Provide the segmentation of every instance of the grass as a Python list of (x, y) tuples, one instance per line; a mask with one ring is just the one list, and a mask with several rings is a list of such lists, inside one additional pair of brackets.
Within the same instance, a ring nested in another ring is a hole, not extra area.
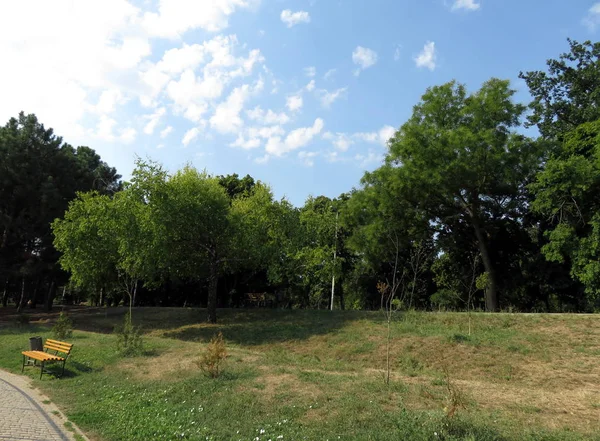
[[(134, 312), (134, 321), (143, 327), (145, 356), (124, 359), (117, 354), (115, 337), (109, 332), (122, 320), (124, 309), (79, 308), (70, 313), (75, 323), (73, 358), (68, 360), (65, 378), (58, 380), (49, 375), (38, 381), (35, 370), (25, 372), (92, 440), (202, 439), (207, 440), (401, 440), (599, 440), (600, 368), (597, 357), (600, 346), (598, 317), (589, 315), (565, 315), (473, 314), (473, 333), (468, 337), (466, 313), (409, 313), (398, 315), (393, 325), (392, 380), (388, 388), (383, 381), (385, 361), (385, 325), (382, 314), (374, 312), (241, 310), (221, 310), (219, 325), (206, 325), (204, 310), (140, 308)], [(0, 367), (20, 372), (20, 351), (27, 346), (30, 335), (50, 336), (50, 327), (56, 315), (30, 314), (30, 325), (16, 326), (16, 319), (5, 311), (0, 316)], [(196, 364), (210, 338), (222, 331), (229, 353), (222, 375), (214, 380), (201, 373)], [(446, 416), (456, 397), (461, 397), (453, 417)]]

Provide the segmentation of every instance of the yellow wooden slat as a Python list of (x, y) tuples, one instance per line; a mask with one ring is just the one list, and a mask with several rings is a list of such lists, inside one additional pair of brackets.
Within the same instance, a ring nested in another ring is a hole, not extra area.
[(49, 339), (48, 340), (47, 338), (46, 343), (49, 343), (60, 346), (64, 346), (68, 348), (70, 348), (74, 345), (69, 343), (55, 340)]
[(30, 358), (35, 359), (41, 361), (63, 361), (64, 359), (63, 357), (57, 356), (43, 352), (39, 351), (26, 351), (22, 352), (22, 354)]
[(70, 352), (70, 350), (66, 350), (58, 348), (53, 347), (51, 346), (45, 345), (44, 348), (48, 350), (55, 351), (66, 354), (68, 355)]
[(68, 346), (60, 345), (52, 343), (47, 342), (43, 345), (45, 346), (49, 346), (50, 347), (63, 349), (68, 351), (69, 350), (70, 350), (72, 346)]

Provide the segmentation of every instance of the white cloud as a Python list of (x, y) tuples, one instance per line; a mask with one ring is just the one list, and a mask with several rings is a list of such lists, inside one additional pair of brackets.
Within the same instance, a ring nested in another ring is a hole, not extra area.
[(220, 103), (217, 107), (214, 114), (210, 119), (210, 126), (221, 133), (234, 133), (240, 129), (243, 125), (243, 121), (239, 115), (243, 109), (244, 104), (250, 94), (250, 90), (248, 85), (243, 85), (243, 86), (235, 88), (224, 102)]
[(253, 149), (259, 147), (262, 143), (262, 141), (258, 138), (252, 138), (246, 139), (240, 134), (234, 142), (230, 144), (230, 146), (235, 147), (239, 147), (245, 149)]
[(395, 130), (392, 126), (386, 125), (379, 130), (372, 132), (359, 132), (351, 134), (336, 132), (338, 133), (326, 132), (323, 136), (324, 139), (329, 140), (336, 149), (342, 151), (346, 151), (353, 145), (361, 141), (366, 143), (379, 144), (382, 146), (387, 146), (387, 142), (394, 136)]
[(180, 38), (185, 32), (199, 28), (211, 32), (218, 32), (228, 27), (228, 17), (239, 8), (249, 8), (255, 1), (249, 0), (158, 0), (158, 12), (146, 12), (143, 16), (141, 25), (150, 35), (168, 38)]
[(148, 123), (145, 126), (143, 130), (145, 134), (152, 135), (156, 126), (159, 122), (161, 118), (166, 114), (166, 108), (162, 107), (158, 109), (153, 114), (147, 115), (143, 118), (148, 119)]
[(107, 115), (113, 113), (116, 109), (117, 105), (123, 104), (127, 101), (124, 97), (120, 90), (116, 89), (109, 89), (103, 91), (100, 96), (96, 105), (93, 109), (96, 113), (103, 114)]
[(314, 158), (319, 154), (316, 152), (300, 151), (298, 154), (298, 158), (302, 161), (304, 165), (310, 167), (314, 166)]
[(397, 45), (394, 52), (394, 61), (399, 61), (401, 56), (401, 45)]
[(316, 68), (313, 66), (309, 67), (304, 68), (304, 74), (309, 77), (315, 77), (316, 75)]
[[(107, 0), (100, 2), (76, 2), (69, 0), (29, 0), (4, 5), (0, 19), (0, 49), (4, 64), (12, 66), (10, 70), (4, 70), (0, 84), (0, 120), (4, 121), (20, 110), (35, 112), (39, 119), (72, 142), (85, 142), (84, 134), (128, 142), (135, 138), (132, 127), (124, 125), (123, 113), (113, 117), (125, 103), (134, 100), (147, 108), (156, 109), (164, 107), (197, 122), (234, 79), (250, 75), (256, 65), (265, 61), (258, 50), (247, 51), (244, 46), (238, 45), (235, 36), (220, 36), (200, 44), (185, 44), (179, 40), (186, 32), (196, 29), (211, 31), (224, 30), (232, 13), (255, 6), (259, 0), (162, 0), (138, 2), (131, 0)], [(142, 117), (132, 118), (140, 125), (137, 131), (154, 131), (155, 127)], [(163, 54), (156, 51), (165, 47), (165, 42), (154, 42), (164, 37), (177, 39), (169, 46), (178, 45)], [(104, 116), (100, 129), (92, 122)], [(234, 49), (246, 51), (243, 57), (236, 55)], [(161, 59), (155, 63), (148, 58), (152, 56)], [(115, 122), (106, 130), (111, 119)], [(189, 86), (187, 95), (182, 90)]]
[(196, 122), (200, 121), (209, 108), (212, 101), (222, 96), (226, 86), (236, 79), (249, 76), (253, 71), (255, 66), (264, 62), (264, 58), (259, 50), (251, 50), (246, 57), (238, 57), (234, 54), (239, 45), (236, 35), (230, 36), (219, 36), (205, 42), (201, 45), (184, 46), (180, 49), (169, 50), (158, 63), (150, 67), (141, 77), (150, 87), (150, 94), (153, 98), (159, 95), (165, 86), (166, 96), (173, 101), (175, 112), (183, 114), (187, 119)]
[(367, 154), (355, 154), (354, 158), (359, 164), (363, 168), (369, 167), (370, 165), (382, 163), (384, 159), (384, 155), (382, 153), (374, 152), (373, 150), (369, 150)]
[(283, 112), (277, 113), (271, 110), (264, 111), (260, 106), (256, 106), (255, 108), (248, 111), (246, 113), (249, 119), (260, 123), (265, 125), (278, 124), (286, 124), (290, 119), (288, 115)]
[(167, 137), (173, 130), (173, 128), (172, 126), (168, 126), (160, 132), (160, 137), (163, 139)]
[(244, 149), (249, 149), (256, 148), (262, 145), (263, 141), (275, 137), (281, 137), (285, 132), (283, 128), (277, 124), (273, 126), (253, 127), (246, 129), (244, 133), (240, 133), (237, 138), (230, 146), (235, 147), (240, 147)]
[(600, 2), (593, 4), (588, 11), (587, 15), (582, 21), (585, 26), (587, 26), (590, 31), (593, 32), (595, 31), (598, 25), (600, 25)]
[(331, 141), (334, 147), (338, 150), (343, 151), (347, 151), (351, 145), (353, 145), (355, 141), (353, 140), (351, 136), (344, 133), (337, 133), (335, 134), (331, 132), (326, 132), (323, 136), (323, 138)]
[(292, 151), (305, 146), (311, 142), (313, 138), (321, 132), (324, 126), (324, 122), (321, 118), (317, 118), (312, 127), (299, 128), (291, 131), (285, 138), (284, 140), (279, 136), (272, 137), (268, 139), (265, 149), (268, 155), (281, 156), (288, 152)]
[(434, 71), (436, 67), (436, 62), (437, 56), (435, 50), (435, 43), (429, 40), (425, 45), (421, 53), (414, 59), (416, 66), (420, 68), (424, 67), (429, 69), (430, 71)]
[(294, 112), (301, 109), (303, 105), (303, 99), (301, 95), (294, 95), (287, 97), (286, 103), (286, 107), (292, 112)]
[(308, 12), (304, 11), (293, 12), (288, 9), (282, 11), (280, 17), (281, 21), (286, 24), (288, 28), (290, 28), (298, 24), (303, 23), (310, 23), (310, 16)]
[(352, 61), (360, 67), (355, 71), (355, 75), (358, 75), (361, 71), (366, 69), (377, 63), (378, 57), (376, 52), (368, 48), (365, 48), (359, 45), (352, 54)]
[(315, 88), (315, 80), (311, 80), (305, 87), (306, 90), (309, 91), (309, 92), (314, 90)]
[(126, 129), (121, 129), (119, 137), (119, 140), (124, 143), (129, 144), (133, 142), (136, 138), (137, 134), (137, 131), (133, 128), (124, 128)]
[(182, 144), (187, 147), (190, 143), (198, 137), (200, 133), (200, 129), (198, 127), (194, 127), (194, 128), (188, 130), (184, 135), (182, 139)]
[(269, 161), (270, 157), (270, 155), (266, 154), (265, 155), (254, 159), (254, 162), (258, 164), (265, 164)]
[(463, 10), (474, 11), (479, 9), (481, 5), (475, 2), (475, 0), (455, 0), (451, 8), (453, 11), (463, 9)]
[(320, 100), (323, 107), (328, 108), (338, 99), (345, 95), (347, 91), (346, 87), (340, 88), (334, 91), (330, 92), (326, 90), (319, 90)]
[(331, 79), (337, 71), (337, 69), (330, 69), (325, 73), (323, 77), (326, 81)]

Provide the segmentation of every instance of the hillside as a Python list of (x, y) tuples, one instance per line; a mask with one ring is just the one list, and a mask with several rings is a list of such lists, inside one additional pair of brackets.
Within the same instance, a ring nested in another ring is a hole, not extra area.
[[(375, 312), (240, 310), (220, 310), (221, 323), (215, 325), (203, 324), (204, 310), (143, 308), (134, 310), (134, 320), (144, 328), (145, 355), (128, 359), (117, 356), (112, 327), (120, 322), (124, 309), (87, 309), (72, 310), (77, 330), (71, 340), (75, 345), (72, 358), (67, 362), (67, 377), (59, 381), (46, 376), (42, 381), (34, 380), (80, 427), (96, 440), (201, 439), (251, 439), (434, 440), (511, 440), (524, 439), (563, 440), (596, 439), (600, 430), (600, 333), (597, 315), (472, 314), (472, 335), (468, 335), (468, 315), (460, 313), (409, 313), (396, 315), (392, 327), (391, 360), (391, 385), (385, 385), (386, 328), (383, 314)], [(26, 347), (30, 335), (48, 336), (52, 318), (33, 314), (31, 324), (18, 327), (5, 308), (0, 319), (0, 367), (20, 372), (20, 350)], [(223, 375), (217, 379), (206, 378), (196, 363), (208, 340), (222, 330), (229, 353)], [(25, 373), (37, 377), (32, 368)]]

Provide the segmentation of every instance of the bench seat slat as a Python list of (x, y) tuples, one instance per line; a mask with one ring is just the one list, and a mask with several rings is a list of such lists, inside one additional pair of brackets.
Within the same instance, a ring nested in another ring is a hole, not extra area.
[(22, 354), (30, 358), (32, 358), (41, 361), (62, 361), (65, 359), (62, 357), (58, 356), (46, 353), (47, 352), (37, 351), (23, 351)]

